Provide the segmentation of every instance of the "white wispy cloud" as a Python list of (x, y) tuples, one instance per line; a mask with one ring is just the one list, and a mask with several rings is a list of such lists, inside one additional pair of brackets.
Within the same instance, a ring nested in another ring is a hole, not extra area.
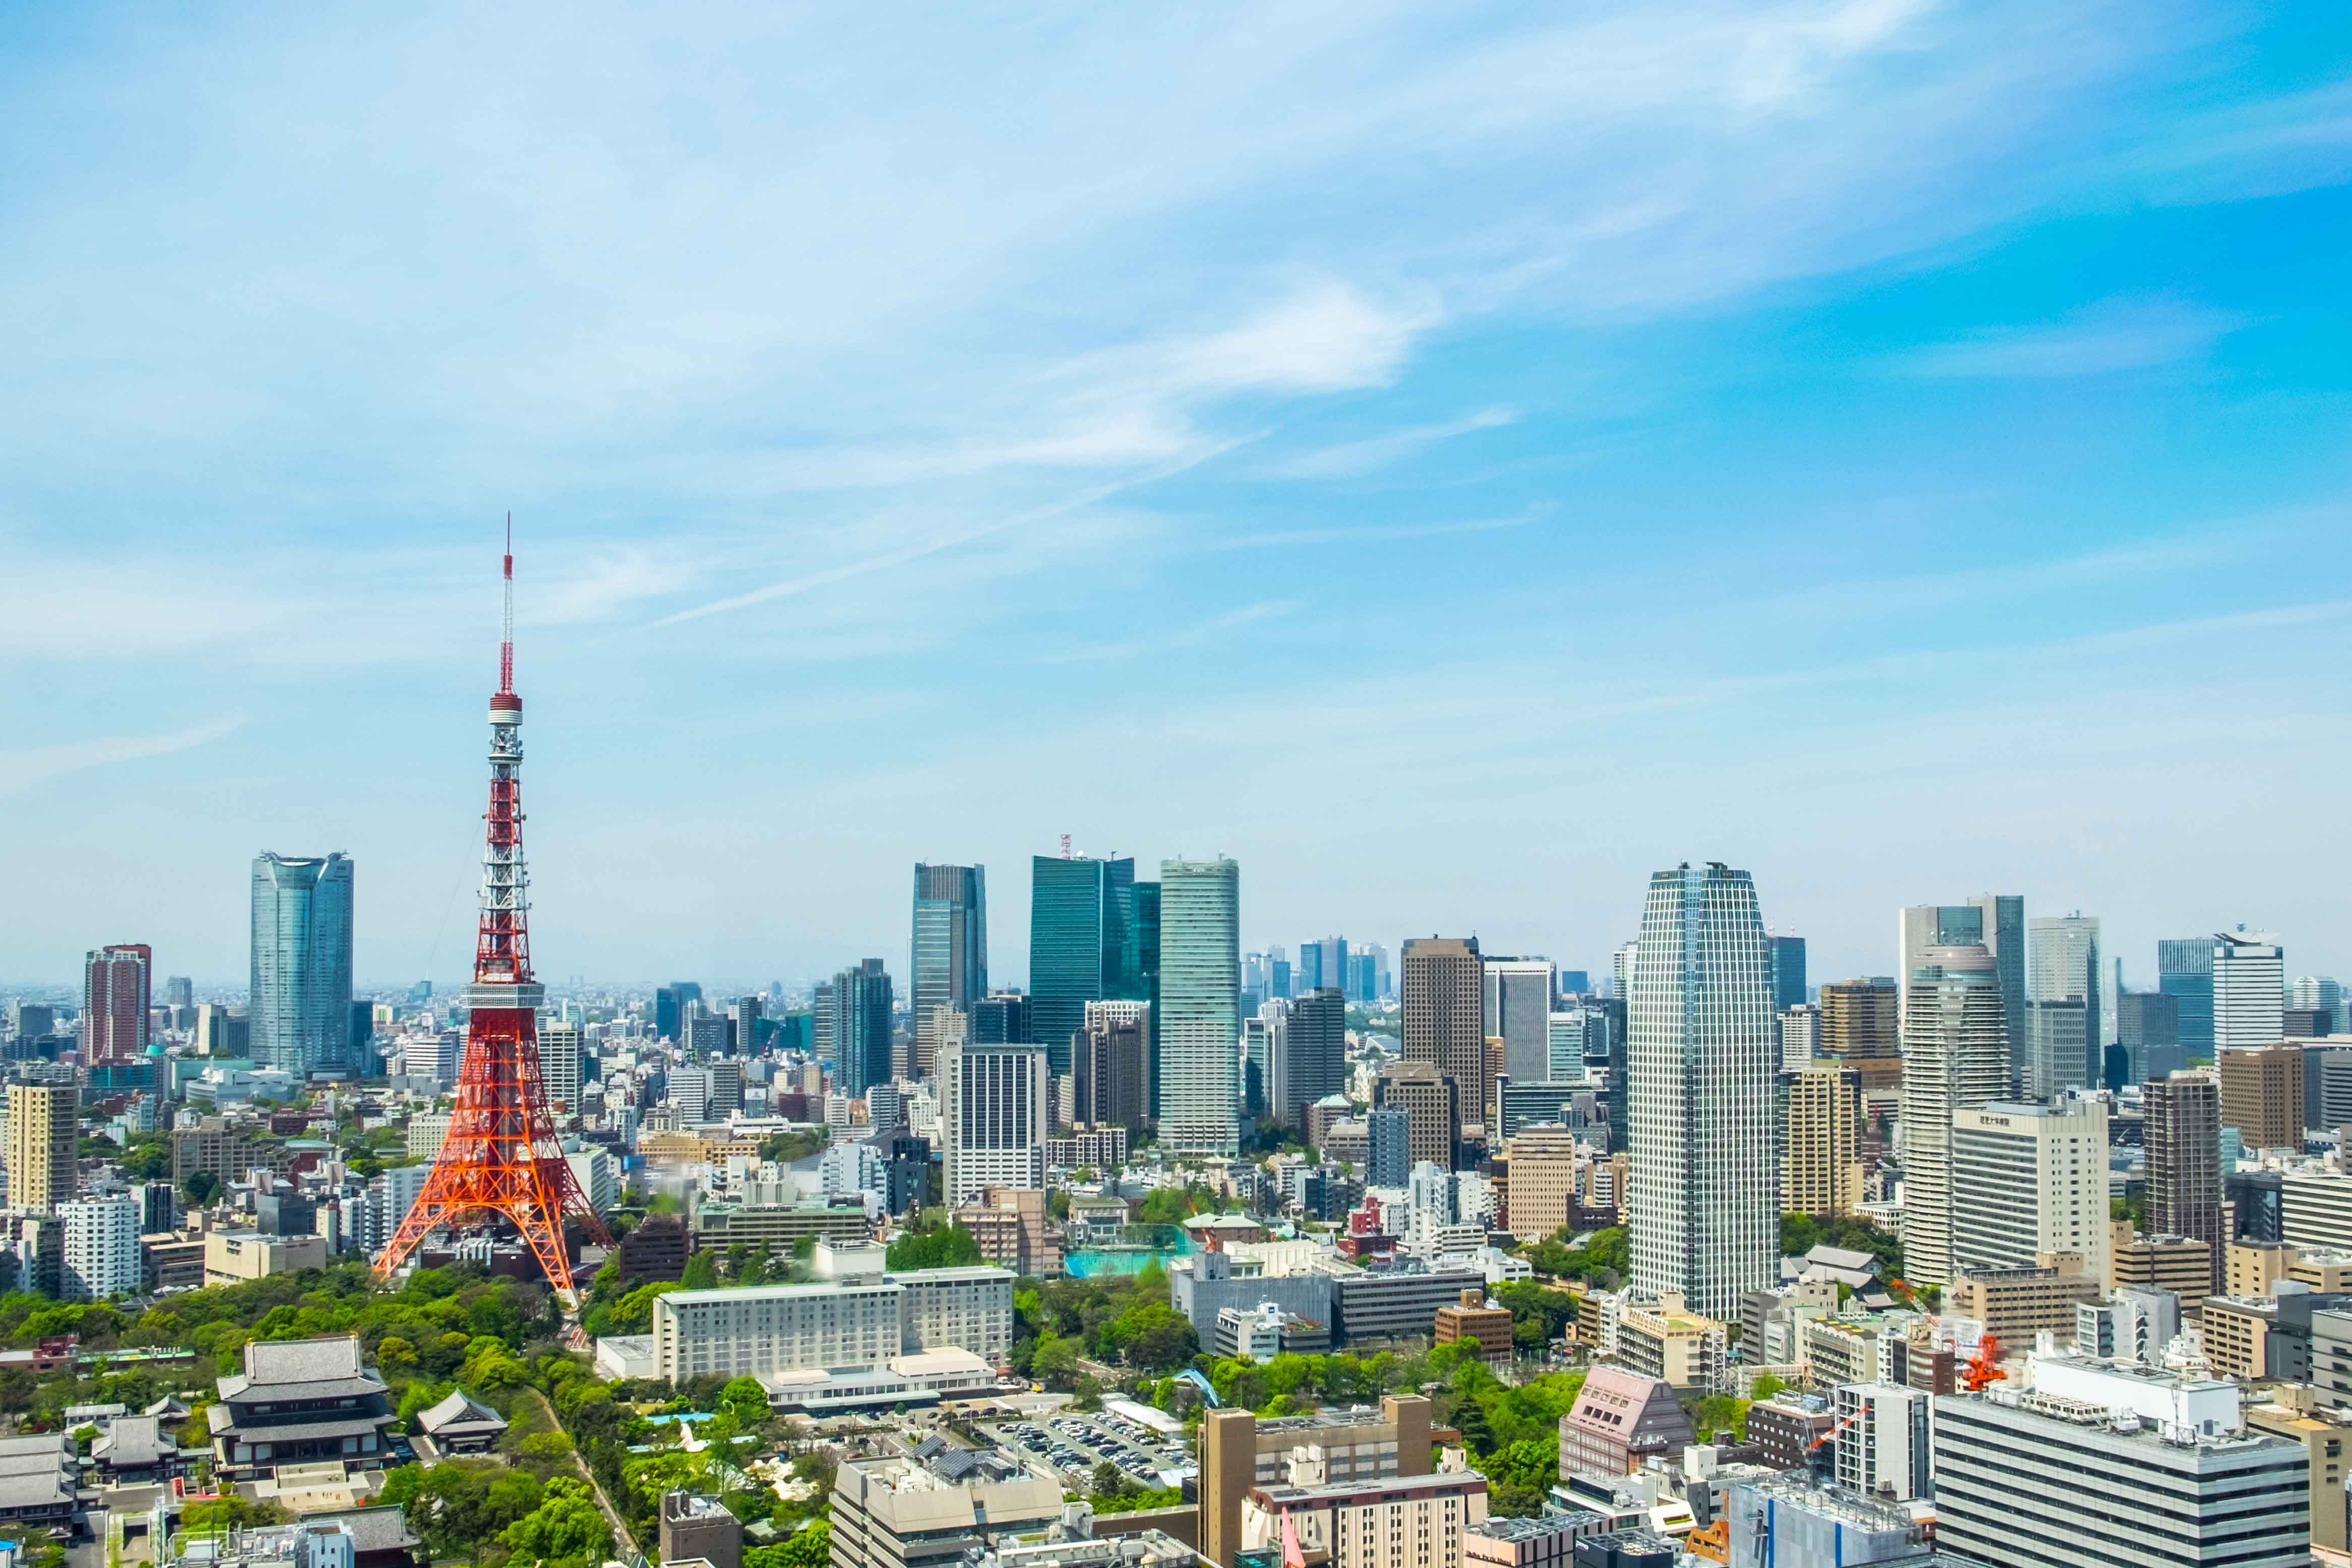
[(1472, 433), (1510, 425), (1520, 418), (1516, 410), (1498, 407), (1482, 410), (1460, 419), (1404, 427), (1363, 439), (1325, 446), (1258, 466), (1255, 472), (1265, 477), (1299, 479), (1349, 477), (1363, 475), (1419, 453), (1434, 444)]
[(2203, 357), (2221, 338), (2247, 324), (2247, 317), (2167, 296), (2107, 299), (2051, 324), (1991, 329), (1913, 351), (1895, 361), (1906, 373), (1930, 378), (2051, 378), (2096, 375), (2159, 367)]
[(1217, 538), (1204, 542), (1204, 549), (1231, 550), (1347, 543), (1360, 543), (1489, 532), (1523, 528), (1545, 519), (1555, 510), (1549, 503), (1513, 516), (1490, 518), (1268, 530)]
[(1090, 643), (1034, 657), (1024, 662), (1035, 665), (1096, 663), (1134, 658), (1151, 653), (1172, 652), (1205, 645), (1245, 626), (1290, 613), (1304, 602), (1296, 599), (1252, 602), (1180, 628), (1115, 643)]
[(242, 721), (224, 720), (171, 733), (142, 737), (113, 737), (0, 751), (0, 794), (21, 793), (57, 778), (93, 768), (156, 758), (187, 751), (224, 737), (239, 728)]

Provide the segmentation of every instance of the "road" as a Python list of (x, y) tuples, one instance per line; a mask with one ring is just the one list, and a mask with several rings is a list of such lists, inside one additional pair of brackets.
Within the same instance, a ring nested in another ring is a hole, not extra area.
[[(642, 1557), (643, 1553), (629, 1528), (575, 1447), (572, 1452), (573, 1463), (581, 1477), (587, 1482), (597, 1503), (612, 1528), (617, 1541), (626, 1544), (632, 1552)], [(552, 1429), (563, 1430), (554, 1410), (543, 1393), (535, 1387), (526, 1385), (523, 1390), (540, 1404)]]

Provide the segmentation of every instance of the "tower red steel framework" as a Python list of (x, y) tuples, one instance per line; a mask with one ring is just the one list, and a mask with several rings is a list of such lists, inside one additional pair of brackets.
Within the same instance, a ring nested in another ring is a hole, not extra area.
[(548, 1281), (568, 1301), (576, 1296), (563, 1235), (565, 1215), (580, 1215), (589, 1237), (610, 1246), (612, 1238), (588, 1201), (558, 1144), (542, 1080), (534, 1019), (545, 994), (531, 976), (527, 924), (528, 903), (519, 789), (520, 700), (512, 688), (512, 566), (510, 521), (504, 566), (504, 612), (499, 690), (490, 699), (490, 789), (475, 975), (462, 997), (471, 1011), (451, 1124), (425, 1186), (375, 1264), (378, 1273), (389, 1275), (436, 1228), (478, 1224), (500, 1217), (511, 1223), (535, 1255)]

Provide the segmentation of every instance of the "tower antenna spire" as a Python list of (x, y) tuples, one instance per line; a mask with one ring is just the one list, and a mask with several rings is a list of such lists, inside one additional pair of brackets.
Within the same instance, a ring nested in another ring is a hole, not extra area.
[(389, 1276), (436, 1230), (502, 1226), (517, 1233), (561, 1301), (570, 1309), (578, 1305), (565, 1225), (574, 1221), (587, 1237), (609, 1245), (610, 1237), (561, 1149), (556, 1114), (574, 1112), (570, 1092), (551, 1104), (537, 1030), (537, 1013), (546, 996), (530, 966), (520, 784), (523, 705), (512, 687), (513, 610), (511, 513), (508, 513), (503, 569), (504, 600), (499, 691), (489, 698), (489, 788), (475, 972), (462, 997), (467, 1010), (467, 1036), (457, 1073), (457, 1103), (436, 1161), (420, 1192), (376, 1261), (379, 1272)]
[(503, 559), (503, 602), (499, 694), (512, 693), (512, 654), (514, 615), (513, 609), (513, 582), (511, 537), (511, 510), (506, 514), (505, 549)]

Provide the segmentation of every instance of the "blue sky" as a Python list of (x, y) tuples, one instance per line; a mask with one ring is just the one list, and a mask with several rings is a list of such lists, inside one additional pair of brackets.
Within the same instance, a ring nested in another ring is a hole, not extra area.
[(1772, 5), (1093, 7), (912, 16), (807, 10), (31, 10), (0, 23), (0, 456), (2, 979), (65, 977), (97, 942), (151, 940), (166, 972), (243, 975), (245, 864), (258, 848), (356, 856), (363, 979), (455, 976), (464, 957), (482, 800), (482, 699), (495, 668), (497, 519), (515, 511), (537, 951), (549, 976), (799, 978), (874, 952), (902, 965), (914, 859), (985, 862), (999, 974), (1025, 968), (1025, 858), (1069, 831), (1083, 849), (1240, 860), (1246, 944), (1457, 931), (1596, 969), (1636, 925), (1645, 874), (1686, 857), (1751, 868), (1769, 922), (1811, 937), (1815, 978), (1890, 967), (1895, 905), (1993, 889), (2101, 915), (2133, 980), (2151, 977), (2154, 939), (2243, 920), (2284, 932), (2293, 974), (2352, 969), (2344, 900), (2352, 203), (2352, 18), (2338, 5), (1851, 4)]

